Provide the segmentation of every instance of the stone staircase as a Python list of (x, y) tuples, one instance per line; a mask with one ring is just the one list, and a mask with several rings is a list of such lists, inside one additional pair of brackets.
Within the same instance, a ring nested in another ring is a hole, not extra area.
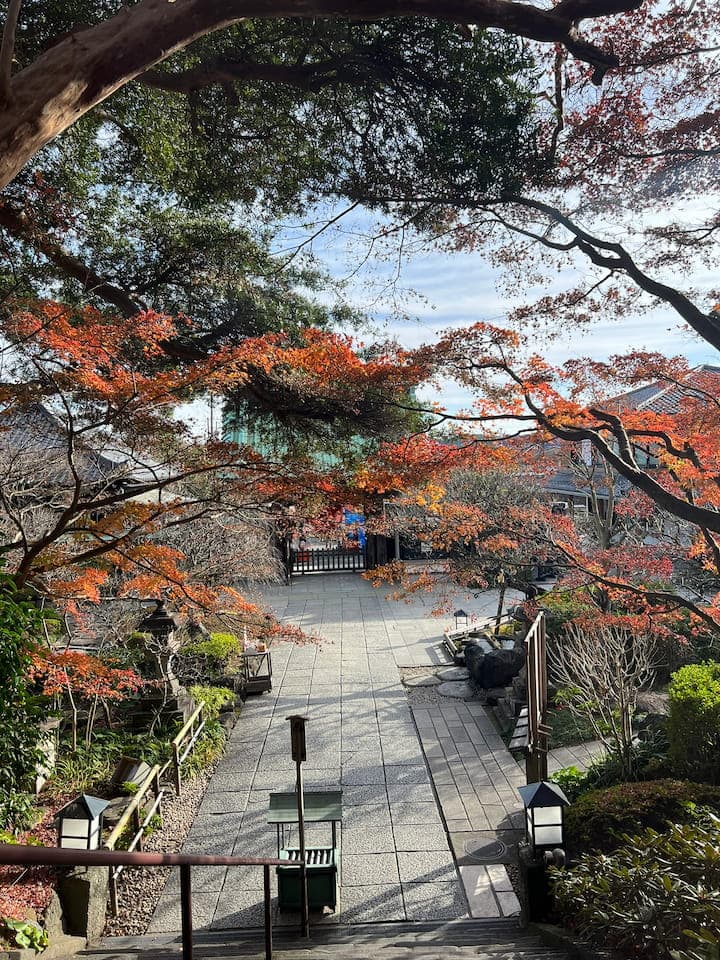
[[(537, 934), (520, 928), (516, 920), (500, 920), (367, 924), (352, 926), (320, 926), (312, 928), (310, 941), (303, 941), (296, 932), (281, 928), (274, 934), (274, 960), (454, 960), (568, 960), (568, 953), (561, 948), (546, 946)], [(79, 957), (86, 960), (180, 960), (181, 944), (178, 934), (152, 937), (107, 938), (97, 948), (85, 950)], [(261, 930), (197, 931), (194, 936), (194, 960), (233, 960), (237, 958), (264, 960), (264, 946)]]

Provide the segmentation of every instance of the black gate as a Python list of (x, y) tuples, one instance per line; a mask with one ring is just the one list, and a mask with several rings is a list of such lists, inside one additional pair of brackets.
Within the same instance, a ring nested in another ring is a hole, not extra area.
[(336, 548), (318, 548), (290, 549), (290, 571), (291, 575), (320, 572), (350, 572), (361, 571), (366, 568), (364, 551), (359, 549)]

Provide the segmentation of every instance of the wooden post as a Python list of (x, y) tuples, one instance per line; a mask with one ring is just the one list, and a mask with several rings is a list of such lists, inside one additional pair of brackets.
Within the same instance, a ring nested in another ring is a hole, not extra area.
[(309, 937), (309, 916), (307, 882), (304, 813), (304, 792), (301, 760), (296, 760), (296, 781), (298, 812), (298, 825), (300, 856), (301, 860), (300, 875), (301, 933), (303, 937)]
[(133, 812), (132, 819), (134, 833), (137, 837), (138, 833), (137, 847), (141, 853), (143, 850), (143, 838), (141, 828), (142, 827), (139, 807), (136, 807)]
[(526, 783), (535, 783), (547, 779), (547, 754), (548, 750), (547, 719), (547, 677), (545, 617), (541, 612), (531, 627), (526, 638), (527, 685), (528, 697), (528, 750), (526, 758)]
[(118, 905), (118, 900), (117, 881), (115, 875), (115, 866), (109, 866), (109, 893), (111, 912), (113, 917), (117, 917), (119, 912)]
[(180, 764), (179, 747), (177, 743), (173, 742), (172, 746), (173, 750), (174, 780), (175, 784), (176, 794), (179, 796), (181, 792), (181, 777)]
[(291, 748), (292, 758), (296, 764), (296, 791), (298, 815), (298, 824), (299, 846), (301, 863), (300, 868), (301, 935), (309, 938), (309, 917), (307, 883), (304, 813), (304, 794), (302, 770), (302, 763), (306, 758), (305, 724), (308, 718), (298, 715), (294, 715), (287, 718), (291, 724)]
[[(153, 784), (154, 794), (156, 799), (160, 795), (161, 789), (159, 767), (158, 770), (153, 779)], [(163, 820), (162, 807), (162, 801), (157, 809), (157, 810), (162, 825)]]

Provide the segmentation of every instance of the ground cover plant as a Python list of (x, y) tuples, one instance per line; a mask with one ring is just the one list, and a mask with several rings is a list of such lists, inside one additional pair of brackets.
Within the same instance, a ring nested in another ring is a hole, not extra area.
[(567, 923), (593, 942), (616, 951), (619, 955), (654, 960), (670, 960), (678, 957), (708, 960), (717, 956), (720, 937), (720, 818), (707, 812), (690, 822), (668, 826), (661, 831), (649, 828), (634, 836), (625, 835), (624, 844), (609, 855), (584, 854), (572, 870), (563, 871), (551, 868), (557, 908)]
[(592, 789), (584, 793), (567, 808), (565, 818), (569, 851), (573, 857), (588, 853), (609, 853), (623, 845), (623, 836), (640, 833), (647, 827), (662, 831), (668, 823), (689, 823), (695, 820), (698, 808), (708, 808), (720, 815), (720, 788), (708, 784), (672, 779), (662, 779), (632, 783), (622, 783), (603, 789)]

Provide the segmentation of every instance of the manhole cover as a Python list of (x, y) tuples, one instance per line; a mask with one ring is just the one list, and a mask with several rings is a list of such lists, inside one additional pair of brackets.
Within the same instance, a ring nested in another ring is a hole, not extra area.
[(514, 830), (494, 831), (450, 832), (451, 845), (457, 861), (461, 865), (468, 865), (482, 863), (497, 863), (512, 864), (517, 862), (517, 845), (522, 836), (522, 832)]
[(464, 849), (466, 857), (476, 862), (485, 863), (498, 863), (503, 861), (508, 855), (509, 851), (507, 846), (500, 838), (483, 844), (478, 846), (476, 841), (469, 840), (464, 843)]

